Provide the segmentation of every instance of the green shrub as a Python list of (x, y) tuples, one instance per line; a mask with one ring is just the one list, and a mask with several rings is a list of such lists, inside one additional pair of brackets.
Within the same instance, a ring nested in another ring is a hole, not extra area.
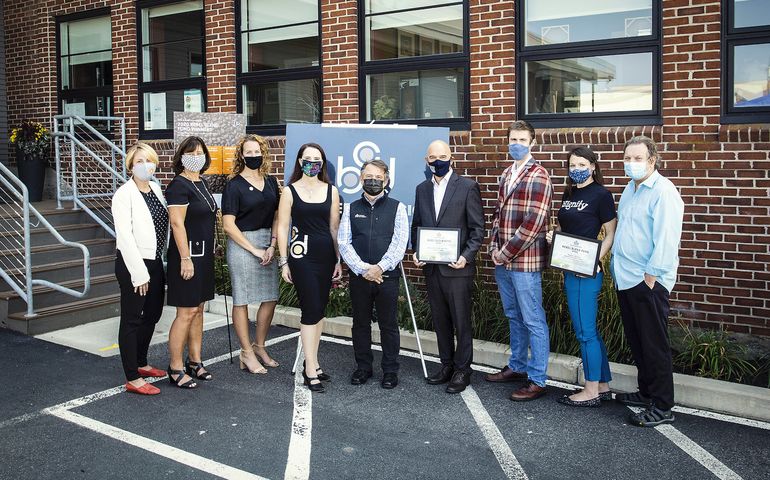
[(755, 374), (757, 370), (756, 366), (746, 360), (747, 349), (742, 345), (731, 339), (725, 330), (694, 330), (685, 325), (680, 325), (685, 334), (681, 337), (681, 343), (675, 347), (678, 352), (673, 361), (686, 372), (702, 377), (739, 382)]

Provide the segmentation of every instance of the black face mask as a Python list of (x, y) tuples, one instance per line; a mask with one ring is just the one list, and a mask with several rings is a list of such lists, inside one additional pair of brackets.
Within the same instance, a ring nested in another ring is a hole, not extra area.
[(263, 156), (260, 155), (256, 156), (243, 156), (246, 167), (250, 169), (255, 170), (259, 169), (262, 165), (263, 161)]
[(372, 196), (377, 196), (383, 191), (384, 187), (384, 181), (377, 179), (364, 179), (363, 186), (363, 190), (368, 194)]

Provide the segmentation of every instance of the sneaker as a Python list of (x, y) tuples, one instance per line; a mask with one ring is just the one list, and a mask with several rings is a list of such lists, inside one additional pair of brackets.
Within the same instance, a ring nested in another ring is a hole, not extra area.
[(662, 410), (651, 404), (647, 409), (637, 413), (630, 413), (628, 416), (629, 423), (636, 426), (645, 427), (653, 427), (665, 423), (670, 423), (674, 422), (675, 418), (671, 410)]

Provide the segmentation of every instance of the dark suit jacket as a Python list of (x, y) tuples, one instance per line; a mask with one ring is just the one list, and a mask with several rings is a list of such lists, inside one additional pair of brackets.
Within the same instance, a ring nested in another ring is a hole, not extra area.
[(479, 185), (473, 180), (461, 176), (453, 170), (440, 208), (438, 219), (436, 219), (433, 196), (433, 185), (432, 180), (427, 180), (418, 185), (416, 189), (412, 226), (412, 244), (413, 250), (417, 245), (417, 227), (437, 227), (460, 228), (460, 246), (461, 254), (467, 261), (465, 268), (458, 270), (452, 268), (447, 265), (429, 264), (423, 267), (425, 275), (431, 275), (437, 267), (443, 276), (463, 277), (475, 275), (475, 258), (484, 238), (484, 218)]

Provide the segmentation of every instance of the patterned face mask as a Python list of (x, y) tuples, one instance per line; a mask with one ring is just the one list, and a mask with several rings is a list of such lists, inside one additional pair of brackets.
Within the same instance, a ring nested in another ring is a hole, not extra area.
[(198, 172), (202, 169), (205, 164), (206, 160), (206, 154), (200, 154), (196, 155), (194, 154), (183, 154), (181, 158), (182, 165), (189, 171), (194, 172)]
[(314, 177), (318, 175), (321, 171), (322, 167), (322, 162), (315, 162), (306, 160), (302, 160), (302, 170), (304, 174), (310, 177)]
[(589, 168), (583, 169), (573, 169), (569, 170), (569, 175), (570, 179), (577, 184), (581, 184), (587, 180), (591, 176), (591, 172)]

